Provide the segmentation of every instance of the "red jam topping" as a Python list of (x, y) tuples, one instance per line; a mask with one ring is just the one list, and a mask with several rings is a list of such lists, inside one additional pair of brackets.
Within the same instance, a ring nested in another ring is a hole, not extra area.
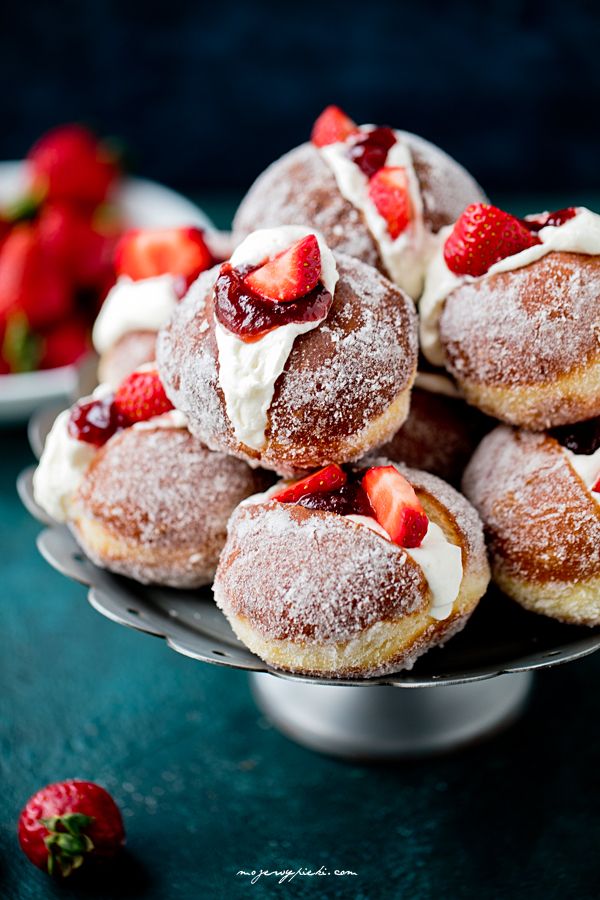
[(312, 291), (299, 299), (284, 303), (278, 303), (260, 296), (244, 280), (250, 272), (259, 267), (235, 268), (229, 263), (224, 263), (221, 267), (214, 290), (215, 315), (220, 324), (225, 328), (247, 342), (255, 341), (277, 327), (291, 323), (303, 323), (323, 320), (327, 316), (333, 300), (332, 296), (323, 286), (320, 281)]
[(68, 423), (68, 432), (70, 436), (78, 440), (100, 447), (117, 432), (129, 424), (116, 407), (114, 403), (114, 396), (111, 394), (105, 398), (92, 400), (88, 402), (76, 404), (71, 411)]
[(584, 455), (592, 455), (600, 446), (600, 417), (570, 425), (560, 426), (550, 430), (549, 434), (553, 437), (564, 447), (577, 454)]
[(396, 143), (397, 138), (392, 129), (388, 127), (379, 127), (370, 131), (364, 132), (348, 147), (348, 156), (356, 163), (367, 178), (371, 178), (375, 173), (385, 165), (389, 149)]
[(351, 515), (359, 515), (373, 518), (374, 513), (365, 491), (359, 481), (354, 483), (347, 483), (338, 489), (330, 492), (320, 492), (307, 495), (297, 500), (298, 504), (310, 509), (322, 510), (344, 516)]
[(542, 228), (549, 226), (559, 227), (569, 220), (573, 218), (577, 215), (577, 209), (573, 207), (560, 209), (556, 211), (543, 214), (526, 219), (521, 220), (524, 225), (531, 231), (536, 233)]

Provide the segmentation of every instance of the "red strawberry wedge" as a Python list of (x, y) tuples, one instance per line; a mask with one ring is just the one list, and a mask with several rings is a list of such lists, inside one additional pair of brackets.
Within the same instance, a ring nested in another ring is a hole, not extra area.
[(311, 292), (318, 284), (321, 274), (321, 258), (319, 246), (315, 235), (309, 234), (269, 260), (244, 278), (244, 283), (264, 299), (282, 303), (294, 301)]
[(318, 493), (334, 491), (346, 484), (347, 477), (344, 471), (336, 464), (331, 464), (307, 477), (284, 488), (270, 498), (286, 503), (294, 503), (306, 496)]
[(540, 243), (539, 238), (529, 230), (522, 221), (492, 205), (477, 203), (468, 206), (457, 221), (444, 246), (444, 258), (447, 266), (454, 274), (477, 276), (484, 275), (493, 264), (505, 258), (516, 254), (530, 247)]
[(318, 147), (322, 147), (330, 144), (344, 141), (351, 135), (359, 132), (357, 125), (338, 107), (334, 105), (329, 105), (321, 114), (317, 119), (314, 124), (311, 135), (311, 140), (314, 145)]
[(411, 207), (407, 174), (404, 167), (384, 167), (378, 170), (369, 181), (368, 190), (369, 196), (381, 216), (385, 219), (390, 237), (395, 240), (406, 228), (410, 221), (411, 215)]
[(67, 877), (74, 870), (86, 864), (86, 860), (100, 860), (112, 857), (120, 850), (126, 840), (121, 814), (114, 801), (104, 789), (93, 783), (74, 779), (45, 786), (29, 799), (20, 815), (18, 825), (18, 837), (21, 848), (29, 860), (38, 867), (57, 877)]
[(163, 414), (174, 408), (167, 397), (157, 371), (149, 369), (134, 372), (123, 381), (115, 393), (114, 405), (119, 414), (131, 423), (143, 421)]
[(212, 265), (213, 258), (200, 229), (192, 227), (185, 228), (155, 229), (133, 229), (125, 233), (118, 244), (115, 253), (115, 268), (118, 275), (126, 275), (135, 280), (168, 274), (183, 276), (188, 285), (203, 271)]
[(405, 477), (398, 472), (395, 467), (390, 465), (370, 468), (363, 477), (362, 483), (374, 511), (376, 520), (385, 530), (393, 542), (407, 548), (419, 547), (426, 533), (428, 526), (428, 518), (412, 486)]

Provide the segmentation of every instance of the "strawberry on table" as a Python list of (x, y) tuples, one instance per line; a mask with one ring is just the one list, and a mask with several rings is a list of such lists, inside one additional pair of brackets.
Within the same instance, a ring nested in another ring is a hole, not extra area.
[(213, 265), (213, 256), (207, 245), (201, 230), (193, 227), (162, 229), (133, 229), (126, 232), (119, 241), (115, 253), (115, 267), (118, 275), (126, 275), (132, 279), (136, 280), (168, 274), (184, 277), (188, 285), (203, 271)]
[(111, 797), (103, 788), (91, 782), (76, 780), (66, 780), (43, 788), (30, 798), (20, 815), (18, 825), (18, 837), (21, 848), (32, 863), (52, 875), (67, 877), (72, 871), (81, 867), (88, 860), (97, 860), (114, 856), (125, 842), (125, 834), (120, 811)]
[(311, 137), (312, 143), (318, 147), (322, 147), (333, 143), (345, 141), (350, 135), (360, 132), (357, 126), (338, 106), (330, 105), (322, 112), (315, 122), (312, 130)]
[(369, 196), (381, 216), (385, 219), (390, 237), (395, 240), (406, 228), (411, 218), (411, 206), (407, 173), (405, 167), (383, 167), (370, 179), (368, 187)]
[(393, 542), (408, 548), (419, 547), (428, 529), (428, 518), (410, 482), (391, 465), (369, 468), (363, 477), (362, 483), (375, 514), (376, 520), (385, 530)]
[(444, 259), (449, 269), (456, 274), (478, 276), (485, 274), (493, 264), (539, 243), (539, 238), (519, 219), (489, 204), (475, 203), (468, 206), (457, 221), (444, 246)]
[(167, 397), (157, 371), (153, 369), (142, 369), (134, 372), (125, 379), (116, 391), (114, 403), (117, 410), (128, 422), (132, 423), (149, 419), (167, 412), (174, 408)]
[(119, 173), (117, 162), (113, 154), (88, 130), (80, 125), (73, 124), (58, 127), (46, 133), (34, 145), (28, 155), (33, 191), (48, 200), (58, 200), (95, 205), (105, 200)]
[(331, 464), (312, 474), (283, 488), (271, 498), (286, 503), (294, 503), (306, 496), (318, 493), (334, 491), (340, 488), (346, 483), (347, 477), (345, 472), (336, 464)]
[(277, 302), (289, 302), (299, 299), (312, 291), (317, 285), (321, 276), (321, 256), (317, 239), (314, 234), (309, 234), (272, 258), (246, 276), (244, 281), (249, 287), (263, 298)]

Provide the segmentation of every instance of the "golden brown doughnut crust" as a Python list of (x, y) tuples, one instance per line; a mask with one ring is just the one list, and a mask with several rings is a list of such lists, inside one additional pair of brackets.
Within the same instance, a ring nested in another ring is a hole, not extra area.
[(452, 614), (442, 622), (429, 616), (430, 592), (422, 571), (401, 547), (394, 545), (366, 527), (339, 515), (265, 499), (238, 507), (230, 520), (227, 540), (215, 579), (215, 598), (241, 639), (273, 665), (289, 670), (334, 676), (380, 674), (411, 666), (418, 655), (462, 629), (488, 584), (489, 574), (480, 521), (471, 506), (453, 489), (430, 474), (405, 469), (431, 519), (441, 526), (450, 541), (462, 547), (463, 583)]
[(98, 378), (100, 383), (107, 384), (114, 388), (118, 387), (125, 378), (143, 364), (151, 362), (155, 359), (156, 347), (156, 331), (133, 331), (126, 334), (104, 353), (100, 357), (98, 368)]
[[(340, 194), (333, 172), (316, 147), (307, 143), (294, 149), (272, 164), (257, 179), (240, 205), (233, 222), (234, 241), (238, 243), (255, 229), (287, 224), (302, 225), (320, 229), (330, 247), (355, 257), (385, 272), (376, 243), (360, 212)], [(421, 187), (425, 226), (435, 233), (443, 226), (454, 222), (469, 203), (486, 200), (485, 195), (471, 176), (457, 163), (438, 148), (421, 138), (406, 132), (398, 132), (408, 144), (413, 156), (413, 165)]]
[(475, 409), (467, 405), (463, 400), (413, 387), (409, 417), (392, 439), (377, 450), (376, 455), (386, 457), (395, 462), (402, 462), (409, 466), (427, 471), (458, 487), (465, 467), (482, 437), (490, 427), (490, 421)]
[(296, 339), (283, 372), (276, 383), (266, 431), (266, 445), (260, 453), (239, 443), (227, 416), (224, 398), (218, 382), (218, 355), (214, 330), (212, 287), (218, 270), (202, 274), (160, 334), (157, 343), (157, 359), (162, 380), (173, 404), (187, 416), (190, 430), (213, 449), (226, 451), (286, 474), (357, 458), (391, 437), (407, 416), (410, 391), (416, 372), (417, 354), (416, 313), (411, 299), (373, 268), (347, 256), (336, 254), (339, 277), (331, 309), (324, 323)]
[(468, 401), (501, 420), (537, 430), (594, 417), (600, 413), (600, 257), (560, 252), (552, 252), (523, 268), (482, 277), (457, 288), (447, 297), (439, 324), (441, 341), (449, 370), (459, 383)]
[(567, 621), (588, 624), (600, 624), (600, 507), (570, 463), (566, 454), (553, 437), (500, 426), (484, 438), (467, 468), (463, 480), (463, 490), (480, 514), (484, 523), (494, 578), (507, 593), (528, 608)]
[(96, 564), (144, 582), (186, 587), (207, 583), (216, 569), (219, 553), (225, 541), (227, 519), (239, 501), (268, 485), (268, 478), (259, 470), (252, 470), (241, 461), (210, 451), (184, 428), (153, 428), (144, 426), (126, 428), (114, 436), (98, 451), (87, 471), (75, 496), (69, 524), (86, 553)]

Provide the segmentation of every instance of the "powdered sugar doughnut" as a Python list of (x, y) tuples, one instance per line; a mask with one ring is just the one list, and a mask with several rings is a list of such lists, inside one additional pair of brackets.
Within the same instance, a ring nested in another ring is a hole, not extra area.
[[(444, 364), (456, 380), (467, 401), (495, 418), (536, 431), (600, 415), (600, 356), (598, 302), (600, 295), (600, 216), (580, 207), (519, 219), (490, 206), (467, 209), (453, 229), (443, 233), (441, 245), (431, 263), (420, 307), (422, 351), (432, 364)], [(475, 267), (475, 274), (456, 274), (455, 248), (459, 254), (458, 266)], [(502, 247), (502, 233), (510, 235)]]
[(600, 453), (572, 453), (549, 434), (536, 434), (501, 426), (484, 438), (465, 471), (462, 489), (482, 516), (488, 540), (493, 576), (501, 589), (527, 609), (566, 622), (589, 625), (600, 625), (600, 495), (592, 490), (600, 474)]
[(319, 229), (333, 249), (355, 257), (387, 274), (416, 299), (421, 292), (424, 268), (431, 249), (431, 236), (456, 219), (468, 203), (485, 199), (485, 195), (475, 181), (459, 164), (437, 147), (418, 136), (402, 131), (394, 131), (405, 158), (399, 160), (411, 170), (414, 213), (419, 216), (419, 234), (409, 251), (410, 259), (401, 260), (406, 248), (392, 246), (382, 241), (377, 219), (373, 216), (369, 218), (341, 192), (335, 171), (328, 160), (328, 147), (320, 148), (308, 142), (294, 149), (275, 162), (259, 176), (240, 205), (233, 222), (234, 241), (238, 242), (255, 229), (282, 224), (300, 224)]
[[(399, 468), (412, 483), (431, 523), (439, 526), (440, 541), (461, 549), (452, 557), (460, 567), (455, 598), (443, 618), (433, 614), (432, 575), (417, 560), (417, 554), (390, 542), (375, 522), (366, 527), (364, 519), (278, 501), (267, 496), (252, 498), (237, 508), (228, 525), (228, 537), (214, 581), (215, 599), (241, 640), (270, 665), (286, 671), (331, 677), (363, 677), (384, 674), (412, 666), (417, 657), (462, 629), (488, 584), (489, 576), (481, 525), (475, 511), (460, 494), (432, 475)], [(435, 569), (436, 558), (428, 557)]]
[(209, 450), (185, 428), (170, 427), (157, 419), (118, 432), (95, 454), (82, 479), (69, 510), (68, 524), (87, 556), (97, 565), (141, 582), (189, 588), (209, 583), (212, 579), (226, 535), (226, 523), (236, 504), (268, 483), (263, 472), (252, 470), (241, 461)]
[[(325, 319), (309, 324), (311, 330), (293, 335), (283, 350), (274, 331), (253, 343), (245, 345), (223, 329), (215, 317), (214, 286), (220, 271), (216, 268), (200, 276), (157, 339), (157, 360), (163, 383), (173, 404), (186, 415), (190, 430), (213, 449), (227, 452), (285, 474), (358, 458), (391, 437), (406, 418), (417, 359), (416, 317), (412, 301), (376, 270), (343, 254), (332, 254), (320, 237), (333, 300)], [(278, 240), (280, 247), (299, 235), (313, 234), (310, 229), (286, 227), (255, 233), (264, 241)], [(254, 235), (236, 249), (236, 255), (257, 243)], [(271, 361), (279, 359), (279, 370)]]

